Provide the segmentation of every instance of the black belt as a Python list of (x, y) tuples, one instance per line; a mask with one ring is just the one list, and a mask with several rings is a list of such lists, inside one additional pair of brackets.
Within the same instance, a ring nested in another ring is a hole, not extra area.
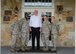
[(34, 28), (37, 29), (41, 27), (32, 27), (30, 28)]

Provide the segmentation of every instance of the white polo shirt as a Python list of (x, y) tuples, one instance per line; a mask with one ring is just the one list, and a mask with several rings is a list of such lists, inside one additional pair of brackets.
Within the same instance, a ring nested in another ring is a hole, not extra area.
[(42, 20), (38, 17), (40, 16), (36, 16), (34, 15), (30, 17), (30, 19), (29, 26), (32, 27), (42, 27)]

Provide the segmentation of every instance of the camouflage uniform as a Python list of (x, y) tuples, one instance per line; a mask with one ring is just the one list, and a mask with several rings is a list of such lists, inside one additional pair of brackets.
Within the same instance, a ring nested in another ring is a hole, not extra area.
[(11, 28), (12, 41), (12, 46), (10, 47), (14, 48), (18, 47), (18, 42), (19, 30), (19, 25), (17, 20), (16, 22), (12, 23)]
[(58, 32), (58, 28), (56, 27), (59, 26), (55, 23), (51, 23), (51, 39), (53, 44), (54, 50), (56, 47), (56, 40)]
[(57, 29), (59, 33), (63, 31), (64, 27), (64, 25), (62, 21), (58, 21), (57, 24)]
[(22, 46), (23, 47), (27, 46), (29, 38), (29, 22), (30, 21), (26, 20), (26, 18), (24, 18), (19, 21), (19, 22), (21, 34), (21, 38)]
[(50, 22), (47, 20), (43, 22), (42, 25), (42, 31), (43, 35), (42, 33), (42, 39), (45, 50), (48, 50), (49, 40), (50, 27)]

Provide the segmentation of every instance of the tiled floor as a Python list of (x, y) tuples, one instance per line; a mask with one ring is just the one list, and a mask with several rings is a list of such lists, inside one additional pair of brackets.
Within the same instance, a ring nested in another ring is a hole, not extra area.
[(10, 52), (10, 47), (1, 47), (1, 54), (75, 54), (75, 49), (73, 48), (57, 48), (57, 53), (29, 53), (31, 52), (25, 53), (26, 52), (14, 53)]

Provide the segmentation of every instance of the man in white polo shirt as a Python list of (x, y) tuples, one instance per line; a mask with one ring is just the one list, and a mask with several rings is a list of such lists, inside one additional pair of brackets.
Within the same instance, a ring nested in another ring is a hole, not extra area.
[(30, 30), (32, 33), (32, 49), (35, 49), (35, 36), (37, 40), (37, 49), (40, 49), (40, 32), (42, 31), (41, 27), (42, 29), (42, 22), (38, 15), (38, 10), (35, 10), (34, 13), (35, 14), (30, 17), (29, 27), (30, 25)]

